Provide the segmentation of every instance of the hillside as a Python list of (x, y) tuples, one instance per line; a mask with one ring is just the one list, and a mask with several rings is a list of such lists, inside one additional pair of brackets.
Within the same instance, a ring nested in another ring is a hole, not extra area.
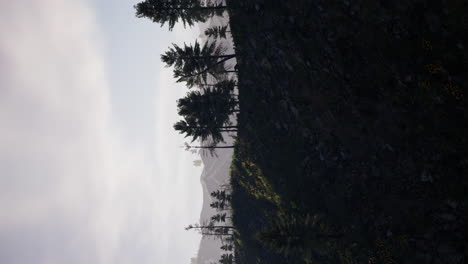
[[(464, 263), (468, 258), (468, 193), (468, 94), (468, 16), (467, 1), (325, 1), (229, 0), (228, 4), (232, 31), (238, 63), (239, 95), (240, 106), (238, 142), (231, 177), (233, 196), (234, 224), (240, 233), (237, 246), (237, 263)], [(272, 239), (275, 233), (269, 232), (269, 241), (260, 242), (255, 234), (269, 230), (288, 233), (283, 239)]]

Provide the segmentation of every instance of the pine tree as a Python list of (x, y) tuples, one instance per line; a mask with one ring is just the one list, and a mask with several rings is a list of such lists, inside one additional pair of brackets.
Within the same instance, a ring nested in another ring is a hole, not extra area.
[(206, 36), (212, 38), (216, 39), (218, 38), (222, 38), (226, 39), (227, 35), (227, 33), (229, 33), (231, 32), (227, 30), (228, 26), (227, 25), (225, 26), (214, 26), (207, 29), (204, 32)]
[(221, 15), (226, 8), (226, 6), (211, 1), (191, 0), (146, 0), (135, 5), (136, 12), (136, 16), (140, 18), (144, 17), (148, 18), (157, 23), (161, 23), (161, 27), (167, 22), (169, 26), (169, 30), (173, 29), (176, 23), (180, 20), (184, 26), (192, 26), (198, 22), (205, 22), (209, 18), (215, 15)]
[[(203, 142), (211, 139), (212, 143), (208, 147), (216, 147), (217, 143), (225, 141), (223, 137), (222, 132), (233, 132), (237, 131), (237, 126), (208, 126), (204, 124), (202, 125), (199, 124), (198, 121), (191, 117), (179, 121), (175, 123), (173, 127), (177, 131), (181, 134), (185, 134), (185, 137), (192, 137), (192, 143), (198, 139), (199, 139)], [(198, 147), (192, 146), (189, 148), (203, 148), (203, 146)]]
[(209, 89), (205, 88), (198, 91), (192, 91), (188, 92), (186, 97), (182, 98), (177, 101), (178, 113), (185, 119), (194, 119), (198, 126), (205, 127), (221, 127), (230, 123), (229, 116), (236, 110), (235, 108), (238, 103), (235, 99), (231, 97), (229, 91), (222, 89)]
[(219, 262), (221, 264), (230, 264), (234, 263), (234, 258), (233, 254), (223, 254), (220, 259)]
[(200, 87), (201, 89), (206, 88), (219, 89), (227, 91), (233, 96), (233, 94), (232, 93), (237, 86), (237, 84), (235, 80), (231, 79), (224, 79), (226, 80), (221, 80), (213, 84), (201, 84)]
[(215, 79), (223, 79), (226, 73), (225, 64), (228, 60), (235, 58), (235, 54), (224, 54), (225, 49), (222, 45), (218, 45), (215, 41), (207, 42), (201, 46), (197, 40), (193, 45), (185, 45), (182, 47), (174, 44), (161, 56), (161, 60), (168, 66), (174, 66), (174, 76), (177, 80), (177, 82), (186, 82), (187, 86), (190, 88), (196, 85), (198, 86), (202, 86), (208, 83), (207, 81), (209, 76)]
[(231, 217), (228, 217), (226, 213), (222, 213), (224, 214), (217, 214), (211, 217), (211, 221), (216, 223), (217, 222), (226, 222), (226, 219), (228, 219)]
[(234, 227), (233, 226), (221, 225), (216, 225), (212, 222), (209, 223), (200, 225), (196, 224), (190, 225), (185, 228), (185, 230), (196, 230), (200, 232), (200, 234), (208, 236), (214, 236), (220, 238), (227, 236), (231, 236), (233, 235), (232, 231), (234, 231)]
[(233, 245), (229, 244), (230, 245), (226, 244), (224, 245), (223, 245), (219, 248), (222, 249), (224, 251), (232, 251), (233, 249)]

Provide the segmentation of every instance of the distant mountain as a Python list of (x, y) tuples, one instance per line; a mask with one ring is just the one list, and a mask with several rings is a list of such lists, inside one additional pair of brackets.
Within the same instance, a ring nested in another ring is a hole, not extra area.
[[(201, 157), (203, 158), (204, 168), (200, 179), (203, 190), (203, 205), (200, 217), (200, 222), (210, 219), (210, 217), (216, 214), (215, 210), (209, 206), (212, 201), (210, 193), (219, 189), (221, 185), (228, 183), (228, 178), (230, 166), (232, 158), (232, 150), (228, 149), (222, 149), (217, 152), (217, 156), (213, 157), (208, 154)], [(217, 261), (221, 255), (220, 250), (221, 245), (220, 241), (209, 238), (202, 238), (199, 249), (197, 259), (197, 264), (207, 264), (211, 261)]]
[[(203, 154), (203, 151), (200, 152), (202, 161), (204, 165), (200, 180), (203, 188), (203, 205), (200, 217), (200, 223), (210, 219), (217, 212), (209, 206), (212, 201), (210, 193), (219, 189), (221, 185), (229, 183), (229, 174), (233, 151), (232, 149), (216, 149), (216, 155), (212, 156), (208, 153)], [(208, 264), (219, 260), (221, 253), (220, 249), (221, 245), (220, 241), (209, 238), (202, 238), (200, 245), (196, 262), (198, 264)], [(200, 37), (202, 44), (208, 40), (204, 35), (204, 31), (208, 28), (214, 26), (221, 26), (226, 25), (228, 20), (227, 18), (218, 17), (204, 23), (199, 24), (200, 32)], [(232, 40), (216, 40), (226, 48), (226, 52), (229, 53), (233, 52)], [(226, 145), (232, 145), (235, 141), (229, 136), (225, 136)], [(231, 120), (235, 123), (235, 119)]]

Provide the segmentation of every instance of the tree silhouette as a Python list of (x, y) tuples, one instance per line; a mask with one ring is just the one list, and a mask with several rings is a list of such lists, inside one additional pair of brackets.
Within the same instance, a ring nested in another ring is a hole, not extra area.
[(229, 91), (222, 89), (207, 89), (205, 88), (200, 91), (194, 91), (188, 92), (186, 97), (182, 98), (177, 101), (178, 111), (179, 115), (183, 117), (187, 120), (193, 120), (199, 127), (222, 127), (227, 124), (229, 124), (229, 118), (230, 114), (237, 110), (235, 108), (238, 102), (232, 98)]
[(210, 204), (210, 207), (216, 209), (218, 211), (226, 211), (228, 207), (226, 202), (215, 201)]
[(223, 245), (219, 248), (222, 249), (224, 251), (232, 251), (234, 246), (230, 244), (229, 245), (227, 244)]
[(200, 150), (205, 154), (205, 150), (209, 152), (211, 156), (217, 156), (216, 154), (216, 150), (219, 149), (232, 149), (236, 146), (231, 145), (223, 146), (219, 146), (215, 144), (212, 143), (208, 145), (204, 146), (194, 146), (190, 145), (187, 143), (185, 143), (185, 149), (188, 151), (195, 149), (199, 149)]
[(201, 224), (197, 224), (189, 225), (184, 229), (187, 230), (196, 230), (201, 234), (207, 236), (214, 236), (220, 238), (220, 239), (226, 236), (231, 236), (234, 234), (230, 231), (234, 231), (234, 227), (232, 226), (216, 225), (212, 222), (209, 222), (211, 223), (199, 225)]
[(220, 264), (230, 264), (234, 263), (234, 258), (233, 254), (223, 254), (221, 257), (221, 259), (219, 261)]
[(187, 144), (186, 147), (186, 148), (191, 149), (191, 148), (204, 149), (227, 149), (236, 147), (234, 146), (192, 146)]
[(230, 219), (232, 218), (226, 215), (228, 214), (224, 213), (222, 214), (217, 214), (211, 217), (210, 219), (211, 221), (216, 223), (217, 222), (226, 222), (226, 219)]
[(192, 142), (199, 139), (203, 142), (211, 139), (212, 143), (207, 147), (201, 146), (197, 147), (193, 146), (187, 149), (196, 148), (211, 148), (216, 147), (217, 143), (225, 141), (223, 137), (222, 132), (233, 132), (237, 131), (237, 126), (214, 126), (200, 125), (197, 120), (191, 117), (184, 119), (175, 123), (173, 127), (177, 131), (181, 134), (185, 134), (185, 137), (192, 137)]
[(176, 23), (181, 20), (184, 26), (192, 26), (198, 22), (205, 22), (206, 20), (214, 15), (221, 15), (226, 8), (226, 6), (212, 1), (190, 0), (146, 0), (135, 5), (136, 12), (136, 16), (140, 18), (144, 17), (148, 18), (157, 23), (161, 23), (161, 26), (168, 22), (169, 30), (172, 30)]
[(226, 190), (218, 190), (210, 193), (210, 196), (219, 200), (225, 201), (230, 201), (231, 199), (231, 195), (226, 193)]
[[(228, 210), (230, 201), (231, 201), (231, 195), (226, 193), (226, 190), (219, 190), (215, 191), (212, 191), (210, 195), (216, 200), (210, 204), (210, 207), (214, 208), (219, 211), (223, 211)], [(226, 216), (226, 214), (222, 215), (216, 215), (214, 219), (220, 221), (222, 220), (224, 223)]]
[(226, 244), (233, 245), (235, 241), (235, 240), (234, 236), (228, 236), (230, 237), (225, 237), (223, 240), (223, 242), (228, 243)]
[(217, 45), (216, 41), (207, 42), (201, 46), (197, 40), (193, 45), (185, 45), (182, 47), (174, 44), (165, 53), (161, 55), (161, 60), (168, 66), (174, 66), (174, 76), (177, 80), (177, 82), (186, 82), (187, 86), (190, 88), (196, 85), (200, 86), (207, 83), (208, 76), (211, 76), (216, 79), (221, 78), (227, 72), (225, 69), (225, 62), (235, 57), (235, 54), (223, 54), (225, 48), (221, 45)]
[[(201, 89), (206, 88), (219, 89), (223, 90), (228, 91), (231, 93), (233, 92), (235, 87), (237, 87), (237, 84), (235, 80), (233, 79), (224, 79), (226, 80), (221, 80), (213, 84), (204, 84), (200, 85), (200, 87)], [(232, 94), (231, 95), (232, 97)]]
[(207, 37), (218, 39), (216, 38), (225, 38), (227, 37), (227, 33), (230, 33), (230, 31), (227, 31), (228, 26), (227, 25), (225, 26), (214, 26), (207, 29), (204, 32)]

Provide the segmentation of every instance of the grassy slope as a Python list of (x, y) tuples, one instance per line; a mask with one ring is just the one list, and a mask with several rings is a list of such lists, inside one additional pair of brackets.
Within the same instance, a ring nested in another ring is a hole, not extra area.
[(345, 235), (318, 253), (336, 262), (405, 263), (457, 263), (467, 256), (467, 247), (468, 169), (467, 149), (468, 133), (468, 66), (468, 6), (462, 1), (454, 0), (447, 4), (437, 1), (381, 1), (324, 1), (230, 0), (229, 4), (232, 30), (238, 57), (240, 101), (242, 111), (239, 116), (240, 132), (232, 172), (234, 221), (241, 234), (240, 256), (243, 263), (295, 263), (304, 257), (280, 257), (256, 241), (253, 235), (278, 215), (324, 215), (328, 224)]

